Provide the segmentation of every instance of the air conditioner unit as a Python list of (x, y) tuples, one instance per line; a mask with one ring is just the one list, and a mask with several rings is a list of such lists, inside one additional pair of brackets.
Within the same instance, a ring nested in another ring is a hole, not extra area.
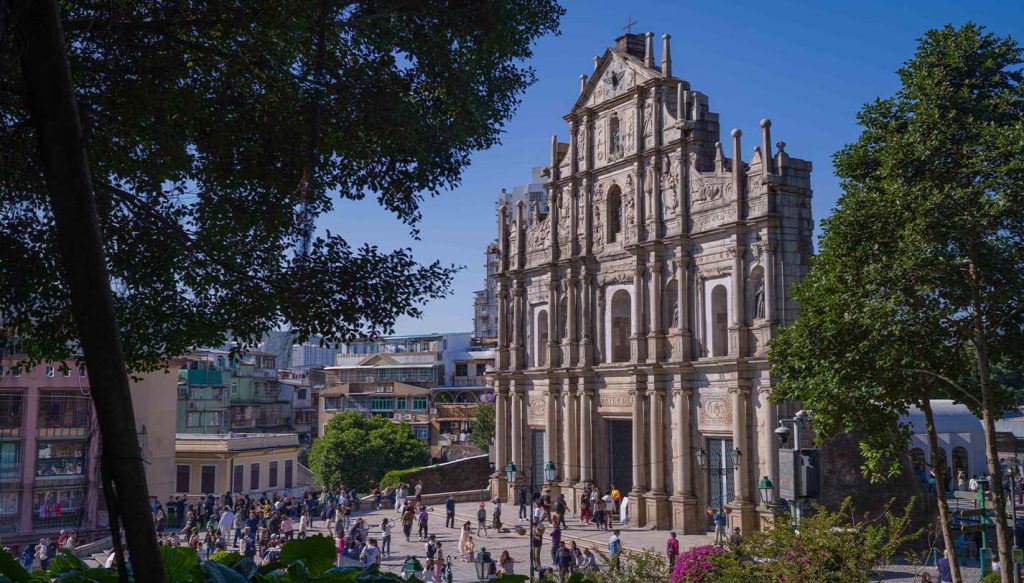
[(413, 417), (412, 414), (406, 413), (403, 418), (405, 419), (403, 420), (412, 420)]

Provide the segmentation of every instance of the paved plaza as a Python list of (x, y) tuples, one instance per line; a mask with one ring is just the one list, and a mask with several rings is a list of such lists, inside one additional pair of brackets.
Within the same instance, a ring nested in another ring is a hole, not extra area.
[[(474, 527), (474, 540), (477, 550), (485, 547), (495, 561), (506, 549), (515, 561), (515, 573), (526, 574), (529, 569), (529, 536), (516, 534), (514, 530), (502, 533), (490, 531), (488, 536), (476, 537), (475, 532), (477, 503), (463, 502), (456, 505), (456, 529), (446, 528), (443, 505), (434, 506), (430, 512), (429, 530), (441, 543), (446, 555), (452, 556), (454, 581), (459, 582), (476, 581), (475, 565), (460, 561), (458, 549), (459, 525), (468, 520)], [(406, 542), (399, 524), (393, 532), (391, 556), (383, 560), (382, 567), (384, 571), (400, 572), (407, 556), (414, 555), (425, 566), (425, 544), (419, 541), (414, 528), (410, 542)], [(663, 551), (668, 532), (626, 525), (618, 528), (626, 551), (640, 551), (644, 549)], [(568, 520), (568, 528), (562, 530), (562, 540), (576, 542), (578, 546), (606, 553), (610, 532), (597, 530), (594, 526), (584, 526), (573, 518)], [(399, 515), (392, 509), (354, 512), (352, 518), (363, 517), (370, 525), (370, 537), (379, 539), (379, 526), (383, 518), (397, 521)], [(919, 581), (910, 565), (894, 565), (887, 570), (883, 580), (904, 583)], [(714, 537), (711, 533), (700, 535), (677, 535), (682, 549), (713, 543)], [(976, 561), (962, 562), (961, 570), (966, 583), (978, 582), (979, 569)], [(528, 526), (527, 520), (513, 520), (518, 512), (515, 506), (505, 505), (503, 511), (506, 527), (512, 529), (517, 525)], [(541, 555), (541, 566), (551, 566), (550, 539), (546, 533)], [(327, 534), (324, 521), (317, 521), (314, 531)], [(492, 507), (488, 504), (488, 517)], [(929, 569), (934, 578), (934, 568)], [(345, 564), (357, 564), (354, 560)]]

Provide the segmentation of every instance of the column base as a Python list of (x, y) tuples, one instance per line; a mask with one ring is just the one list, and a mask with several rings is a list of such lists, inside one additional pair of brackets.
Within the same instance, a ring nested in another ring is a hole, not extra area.
[(495, 473), (490, 476), (489, 483), (490, 494), (492, 498), (498, 498), (504, 503), (509, 503), (507, 481), (504, 475), (500, 473)]
[(753, 503), (746, 501), (733, 501), (727, 505), (733, 511), (729, 514), (728, 523), (730, 536), (734, 528), (739, 527), (742, 536), (754, 532), (757, 522), (757, 508)]
[(707, 534), (709, 521), (706, 515), (699, 507), (697, 497), (690, 495), (669, 497), (671, 511), (672, 527), (680, 534)]
[(646, 513), (646, 520), (644, 526), (662, 530), (667, 529), (671, 527), (671, 512), (668, 493), (663, 492), (650, 492), (645, 495)]
[(652, 333), (647, 336), (647, 343), (648, 347), (647, 354), (647, 362), (651, 364), (659, 362), (664, 358), (665, 354), (664, 343), (666, 338), (662, 335)]
[(780, 514), (771, 509), (760, 506), (757, 509), (757, 514), (758, 522), (757, 527), (761, 530), (767, 530), (771, 528), (779, 518)]
[[(648, 519), (647, 508), (644, 500), (645, 495), (642, 491), (634, 490), (628, 493), (630, 500), (627, 509), (627, 523), (636, 526), (642, 526), (646, 524)], [(614, 525), (619, 523), (619, 518), (617, 515), (613, 521)]]
[(566, 480), (559, 483), (559, 487), (560, 493), (565, 495), (567, 510), (570, 515), (575, 517), (579, 515), (578, 498), (575, 493), (575, 487), (576, 481), (572, 480)]

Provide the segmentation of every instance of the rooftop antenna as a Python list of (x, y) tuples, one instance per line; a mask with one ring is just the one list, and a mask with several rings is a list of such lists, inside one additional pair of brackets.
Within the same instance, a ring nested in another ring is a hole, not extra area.
[(627, 24), (622, 28), (627, 34), (631, 34), (631, 28), (637, 24), (637, 22), (631, 16), (627, 16)]

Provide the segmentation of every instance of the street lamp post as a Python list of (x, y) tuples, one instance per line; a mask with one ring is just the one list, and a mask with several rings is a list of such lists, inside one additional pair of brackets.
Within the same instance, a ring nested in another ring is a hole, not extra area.
[[(774, 432), (779, 441), (780, 447), (785, 447), (792, 433), (794, 440), (794, 448), (799, 454), (801, 446), (800, 431), (802, 426), (809, 420), (811, 413), (807, 411), (801, 410), (795, 414), (793, 418), (779, 419), (779, 425)], [(796, 490), (793, 494), (794, 499), (790, 501), (793, 507), (796, 526), (798, 528), (801, 520), (802, 502), (799, 489), (794, 480), (794, 489)], [(802, 455), (797, 455), (797, 467), (792, 468), (798, 475), (803, 464)], [(786, 425), (787, 423), (793, 426), (792, 432)]]
[[(529, 523), (529, 546), (530, 568), (530, 579), (533, 580), (535, 569), (533, 556), (534, 536), (535, 525), (533, 508), (531, 506), (531, 511), (528, 517)], [(547, 461), (543, 467), (543, 474), (545, 481), (549, 483), (554, 481), (557, 475), (557, 469), (552, 461)], [(505, 468), (506, 478), (510, 484), (515, 484), (517, 475), (517, 469), (514, 462), (510, 461)], [(527, 468), (527, 480), (532, 483), (533, 473), (532, 468)], [(541, 566), (538, 563), (537, 568)]]
[(1017, 533), (1017, 508), (1015, 486), (1016, 481), (1021, 472), (1020, 464), (1015, 458), (1007, 458), (1004, 462), (1004, 475), (1008, 475), (1010, 479), (1010, 490), (1011, 498), (1013, 538), (1012, 539), (1013, 544), (1011, 556), (1012, 579), (1013, 583), (1021, 583), (1021, 580), (1018, 557), (1021, 553)]

